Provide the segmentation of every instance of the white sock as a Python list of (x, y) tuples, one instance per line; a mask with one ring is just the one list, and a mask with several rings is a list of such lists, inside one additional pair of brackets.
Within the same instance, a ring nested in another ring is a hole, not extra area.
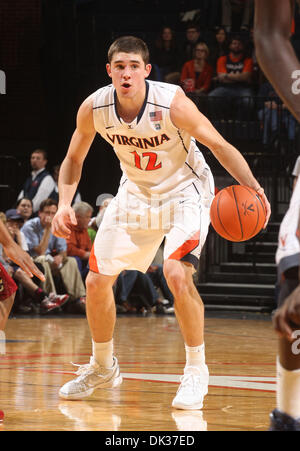
[(185, 373), (187, 369), (189, 371), (195, 368), (201, 369), (206, 368), (205, 359), (205, 347), (204, 342), (202, 345), (198, 346), (190, 347), (186, 345), (185, 344), (186, 356), (186, 360)]
[(113, 365), (113, 339), (109, 341), (102, 343), (97, 343), (92, 340), (93, 356), (94, 358), (100, 366), (102, 366), (106, 368), (111, 368)]
[(287, 414), (293, 418), (298, 419), (300, 418), (300, 369), (291, 371), (285, 369), (281, 365), (277, 357), (277, 409), (282, 412)]

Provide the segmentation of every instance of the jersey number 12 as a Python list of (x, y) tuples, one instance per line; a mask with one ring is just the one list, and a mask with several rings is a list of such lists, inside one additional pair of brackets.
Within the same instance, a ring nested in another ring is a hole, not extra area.
[[(135, 151), (134, 151), (132, 152), (131, 152), (134, 156), (135, 167), (141, 170), (152, 171), (152, 170), (156, 170), (162, 167), (162, 163), (157, 164), (157, 154), (153, 152), (146, 152), (142, 153), (142, 157)], [(141, 163), (142, 158), (143, 158), (147, 158), (148, 156), (148, 161), (144, 170), (142, 166)]]

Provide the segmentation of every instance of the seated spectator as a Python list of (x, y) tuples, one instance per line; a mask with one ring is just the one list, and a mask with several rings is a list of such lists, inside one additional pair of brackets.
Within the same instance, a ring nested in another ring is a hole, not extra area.
[(26, 238), (30, 255), (34, 258), (34, 261), (42, 264), (44, 269), (46, 279), (43, 283), (42, 287), (46, 293), (68, 292), (70, 298), (68, 309), (70, 313), (85, 312), (85, 288), (75, 258), (67, 256), (67, 245), (65, 239), (59, 238), (54, 236), (51, 231), (51, 224), (57, 210), (57, 202), (52, 199), (46, 199), (41, 203), (38, 217), (28, 220), (22, 228), (22, 230)]
[(14, 240), (23, 250), (28, 251), (28, 248), (26, 240), (24, 234), (20, 230), (24, 223), (24, 221), (22, 217), (19, 212), (15, 209), (9, 209), (11, 210), (7, 210), (5, 214), (6, 218), (6, 226)]
[(246, 52), (249, 57), (251, 57), (253, 63), (252, 80), (252, 85), (255, 92), (256, 93), (257, 93), (261, 85), (264, 81), (264, 76), (262, 70), (261, 70), (257, 60), (255, 43), (254, 42), (254, 27), (251, 27), (248, 38), (248, 41), (245, 46)]
[(163, 297), (156, 300), (157, 310), (161, 312), (168, 313), (174, 313), (174, 299), (172, 294), (167, 284), (163, 271), (163, 264), (153, 264), (148, 268), (147, 275), (151, 280), (155, 288), (161, 292)]
[(269, 81), (265, 81), (261, 86), (257, 96), (263, 98), (262, 104), (258, 112), (258, 116), (262, 124), (263, 132), (263, 145), (270, 145), (279, 135), (285, 129), (289, 140), (294, 140), (296, 132), (296, 120), (285, 106), (270, 83)]
[[(243, 119), (245, 114), (249, 114), (249, 107), (251, 104), (251, 100), (253, 93), (251, 87), (253, 64), (253, 60), (245, 55), (243, 41), (237, 37), (233, 37), (229, 44), (229, 54), (218, 59), (217, 66), (217, 76), (218, 86), (209, 93), (209, 97), (213, 98), (212, 107), (213, 119), (218, 118), (219, 114), (222, 113), (222, 118), (226, 117), (229, 111), (235, 108), (238, 119)], [(229, 102), (224, 102), (224, 99), (216, 99), (226, 97), (227, 100), (236, 99), (235, 105)]]
[(85, 202), (76, 202), (73, 207), (77, 221), (77, 225), (70, 225), (71, 234), (67, 240), (67, 255), (75, 258), (77, 262), (79, 270), (83, 279), (85, 279), (89, 270), (88, 265), (88, 261), (90, 256), (90, 252), (92, 247), (92, 243), (90, 237), (88, 233), (88, 226), (90, 222), (93, 211), (93, 207)]
[(33, 204), (33, 214), (35, 215), (38, 213), (40, 205), (43, 200), (47, 199), (54, 189), (55, 185), (53, 178), (46, 168), (47, 162), (47, 154), (44, 150), (38, 149), (33, 151), (31, 155), (30, 162), (32, 170), (31, 175), (26, 179), (22, 189), (18, 196), (18, 200), (24, 197), (31, 199)]
[(151, 62), (155, 69), (157, 76), (157, 80), (170, 83), (179, 84), (180, 76), (180, 72), (179, 49), (174, 36), (174, 33), (170, 27), (164, 27), (160, 33), (153, 46), (151, 50)]
[(214, 70), (214, 75), (218, 74), (217, 73), (216, 71), (217, 67), (217, 62), (220, 57), (223, 56), (227, 55), (228, 51), (228, 43), (227, 34), (224, 28), (220, 27), (216, 29), (213, 40), (209, 47), (210, 51), (209, 58), (209, 62), (212, 66)]
[(205, 41), (204, 36), (202, 36), (200, 29), (198, 25), (192, 22), (189, 22), (186, 27), (185, 34), (185, 39), (182, 45), (181, 52), (182, 64), (193, 59), (195, 55), (194, 51), (195, 49), (196, 44), (200, 43)]
[(167, 284), (163, 271), (163, 265), (164, 257), (163, 259), (164, 247), (164, 241), (163, 241), (154, 258), (150, 266), (147, 271), (147, 276), (151, 279), (153, 284), (159, 293), (163, 297), (159, 297), (156, 310), (166, 313), (174, 313), (174, 299), (172, 294)]
[(33, 207), (32, 200), (28, 198), (24, 197), (25, 198), (22, 198), (17, 201), (16, 208), (19, 214), (22, 216), (24, 223), (29, 219), (32, 217), (33, 209)]
[[(149, 273), (144, 274), (144, 273), (134, 270), (126, 270), (121, 273), (117, 279), (114, 289), (117, 312), (120, 313), (148, 313), (153, 312), (158, 314), (162, 314), (166, 313), (166, 308), (171, 306), (169, 300), (162, 298), (156, 288)], [(162, 279), (155, 279), (159, 286)], [(170, 313), (170, 309), (168, 309), (168, 313)]]
[[(60, 165), (55, 165), (53, 168), (52, 173), (53, 179), (55, 183), (54, 189), (53, 190), (49, 195), (48, 197), (57, 201), (57, 203), (59, 199), (58, 186), (58, 181), (59, 175)], [(72, 204), (74, 204), (81, 201), (81, 195), (77, 187)]]
[[(39, 306), (40, 313), (48, 313), (58, 309), (68, 300), (69, 296), (67, 295), (56, 295), (52, 293), (48, 296), (35, 282), (35, 278), (31, 278), (17, 265), (6, 257), (1, 246), (1, 254), (3, 261), (5, 261), (4, 265), (11, 276), (25, 291), (31, 298), (35, 304)], [(6, 212), (6, 226), (15, 242), (20, 245), (23, 250), (28, 251), (27, 243), (24, 234), (20, 229), (24, 223), (23, 219), (17, 210), (11, 209)], [(18, 307), (18, 311), (21, 313), (28, 313), (32, 311), (32, 307), (20, 301)]]
[(107, 207), (113, 198), (114, 197), (112, 194), (106, 193), (102, 193), (104, 194), (99, 195), (96, 200), (96, 207), (98, 207), (98, 213), (96, 217), (91, 218), (91, 219), (88, 226), (88, 232), (92, 242), (92, 244), (94, 240), (98, 229), (102, 221), (105, 212)]
[(194, 58), (191, 60), (186, 62), (183, 67), (181, 73), (181, 84), (183, 88), (186, 93), (193, 92), (198, 95), (202, 95), (207, 93), (209, 91), (211, 84), (213, 72), (213, 68), (207, 61), (209, 54), (209, 49), (205, 43), (199, 43), (195, 46), (194, 53)]
[(116, 307), (118, 313), (139, 313), (151, 312), (157, 303), (159, 296), (150, 279), (144, 274), (135, 270), (124, 270), (118, 277), (114, 287)]
[(227, 32), (236, 31), (247, 31), (250, 29), (253, 18), (254, 6), (253, 0), (222, 0), (222, 25), (226, 30)]

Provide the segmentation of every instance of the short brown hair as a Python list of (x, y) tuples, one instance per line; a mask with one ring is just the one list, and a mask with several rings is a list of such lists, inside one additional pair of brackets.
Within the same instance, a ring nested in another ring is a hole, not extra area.
[(35, 149), (35, 150), (31, 152), (31, 156), (36, 153), (44, 155), (43, 156), (44, 160), (47, 160), (48, 156), (47, 157), (47, 152), (43, 149)]
[(39, 209), (40, 212), (43, 212), (44, 208), (49, 206), (56, 205), (54, 206), (58, 207), (58, 202), (56, 200), (49, 198), (45, 199), (45, 200), (41, 202)]
[(140, 54), (146, 66), (149, 62), (149, 51), (146, 43), (142, 39), (132, 36), (122, 36), (114, 41), (109, 48), (108, 53), (108, 60), (110, 64), (114, 54), (119, 52), (130, 53)]

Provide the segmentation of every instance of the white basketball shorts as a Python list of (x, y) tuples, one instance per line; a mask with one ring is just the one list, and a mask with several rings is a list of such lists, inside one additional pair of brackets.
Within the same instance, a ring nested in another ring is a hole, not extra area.
[(164, 238), (164, 260), (172, 259), (189, 262), (197, 269), (201, 251), (205, 242), (210, 222), (209, 210), (214, 194), (213, 178), (210, 173), (206, 180), (194, 182), (180, 192), (166, 195), (157, 195), (150, 198), (131, 193), (121, 187), (117, 195), (108, 206), (94, 242), (89, 263), (91, 271), (107, 275), (117, 275), (126, 269), (146, 272), (151, 264)]

